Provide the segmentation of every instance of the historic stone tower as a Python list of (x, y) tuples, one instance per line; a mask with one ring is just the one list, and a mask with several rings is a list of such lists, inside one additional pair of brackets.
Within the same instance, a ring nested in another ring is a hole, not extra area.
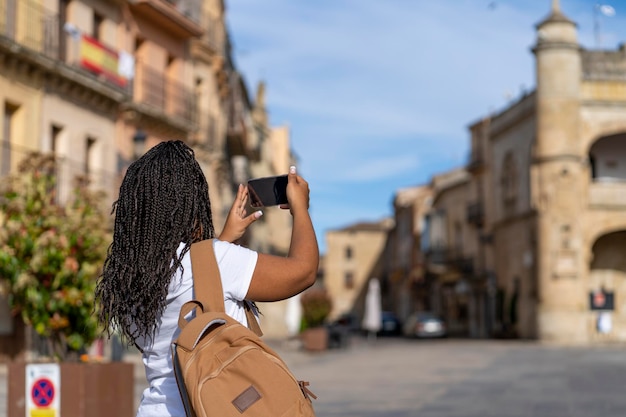
[(587, 50), (578, 45), (576, 25), (561, 12), (558, 0), (553, 0), (551, 14), (537, 26), (537, 41), (533, 51), (536, 57), (536, 135), (532, 152), (531, 177), (531, 198), (536, 217), (535, 262), (537, 285), (537, 337), (542, 340), (575, 343), (626, 342), (626, 48), (623, 43), (617, 50)]
[(553, 0), (551, 14), (537, 26), (537, 41), (533, 51), (536, 57), (536, 137), (532, 156), (531, 183), (533, 205), (537, 211), (536, 259), (538, 294), (537, 328), (539, 340), (576, 341), (585, 337), (585, 301), (586, 287), (584, 281), (588, 268), (581, 238), (584, 225), (579, 220), (584, 209), (582, 195), (586, 194), (588, 173), (586, 150), (582, 148), (580, 141), (581, 120), (580, 116), (582, 65), (576, 25), (561, 12), (558, 0)]

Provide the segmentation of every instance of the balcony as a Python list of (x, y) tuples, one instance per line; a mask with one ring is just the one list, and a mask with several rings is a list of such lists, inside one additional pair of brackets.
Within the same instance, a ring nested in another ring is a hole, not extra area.
[(258, 129), (255, 130), (249, 115), (251, 107), (247, 90), (241, 76), (237, 73), (233, 73), (229, 80), (230, 92), (227, 103), (228, 109), (227, 140), (228, 150), (231, 155), (244, 155), (249, 159), (258, 161), (260, 157), (260, 146)]
[(60, 29), (58, 16), (47, 13), (39, 6), (29, 1), (18, 2), (17, 0), (0, 0), (0, 35), (7, 40), (15, 42), (26, 47), (31, 50), (55, 59), (59, 57), (59, 41)]
[(57, 14), (49, 12), (35, 0), (0, 0), (0, 61), (6, 66), (13, 66), (23, 72), (40, 72), (56, 86), (70, 90), (76, 87), (83, 93), (103, 96), (117, 104), (128, 105), (156, 119), (161, 119), (185, 133), (195, 124), (196, 118), (195, 94), (189, 88), (157, 71), (135, 63), (133, 57), (108, 46), (96, 39), (82, 33), (69, 22), (63, 23)]
[[(221, 72), (224, 65), (224, 57), (226, 54), (226, 35), (224, 25), (219, 19), (210, 16), (205, 18), (207, 25), (203, 29), (205, 30), (204, 35), (200, 38), (191, 39), (190, 46), (190, 52), (193, 57), (214, 66), (215, 73)], [(215, 56), (223, 58), (217, 60)]]
[(134, 14), (140, 15), (154, 23), (158, 27), (172, 34), (173, 36), (184, 39), (201, 36), (204, 32), (200, 24), (202, 9), (202, 0), (129, 0), (129, 5)]
[[(71, 198), (72, 192), (78, 181), (82, 184), (87, 185), (94, 191), (103, 192), (106, 197), (102, 202), (102, 209), (109, 211), (113, 196), (113, 191), (119, 187), (119, 178), (117, 173), (106, 167), (92, 167), (87, 160), (83, 159), (78, 155), (64, 156), (55, 155), (55, 168), (53, 172), (56, 178), (55, 187), (53, 193), (57, 201), (64, 203)], [(0, 181), (6, 181), (6, 176), (10, 174), (17, 175), (17, 169), (19, 165), (32, 156), (33, 153), (41, 154), (39, 150), (22, 146), (12, 143), (4, 138), (0, 138), (0, 153), (2, 157), (0, 163)]]
[(151, 68), (145, 65), (137, 65), (136, 68), (135, 78), (132, 86), (133, 102), (140, 105), (142, 111), (158, 118), (162, 115), (178, 120), (180, 124), (187, 125), (196, 123), (196, 111), (195, 96), (191, 89), (180, 83), (172, 80), (164, 73)]
[(432, 248), (427, 251), (426, 256), (427, 264), (434, 265), (441, 270), (453, 270), (466, 275), (471, 275), (474, 271), (473, 260), (472, 258), (462, 254), (459, 250), (441, 247), (435, 247), (437, 248)]
[(477, 227), (482, 227), (484, 220), (484, 208), (482, 203), (478, 202), (472, 203), (467, 205), (467, 222), (476, 226)]
[(466, 167), (467, 171), (468, 171), (473, 174), (478, 174), (482, 173), (485, 167), (485, 163), (484, 159), (480, 155), (472, 153), (470, 160)]
[(125, 96), (123, 88), (126, 83), (125, 78), (118, 73), (119, 55), (117, 51), (102, 44), (96, 40), (84, 35), (72, 28), (71, 24), (62, 24), (58, 15), (50, 12), (34, 1), (0, 0), (0, 55), (4, 61), (25, 66), (30, 71), (40, 71), (104, 95), (116, 101), (124, 100)]
[(590, 185), (589, 194), (589, 206), (594, 209), (622, 209), (626, 208), (626, 181), (617, 181), (594, 182)]
[(90, 72), (98, 78), (116, 86), (125, 87), (128, 81), (119, 71), (120, 65), (120, 54), (114, 49), (108, 47), (92, 37), (83, 34), (79, 39), (80, 45), (80, 49), (78, 63), (80, 67)]

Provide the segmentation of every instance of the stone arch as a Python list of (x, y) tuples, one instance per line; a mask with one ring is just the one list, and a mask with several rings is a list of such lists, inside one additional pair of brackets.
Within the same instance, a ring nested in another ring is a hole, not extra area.
[(609, 269), (621, 272), (626, 276), (626, 244), (626, 227), (621, 230), (615, 231), (600, 236), (593, 244), (591, 249), (593, 256), (590, 265), (590, 270), (601, 269), (605, 270)]
[(621, 118), (618, 120), (613, 120), (600, 123), (596, 123), (590, 126), (590, 134), (585, 136), (583, 139), (583, 149), (586, 155), (588, 155), (592, 147), (599, 139), (616, 135), (626, 134), (626, 118)]
[(593, 247), (598, 240), (603, 236), (622, 231), (626, 231), (626, 217), (622, 216), (616, 216), (613, 218), (608, 218), (604, 220), (603, 226), (596, 229), (590, 231), (588, 242), (590, 242), (590, 250), (593, 250)]
[(626, 181), (626, 131), (619, 133), (600, 137), (589, 147), (588, 156), (591, 170), (591, 176), (594, 181)]
[(603, 311), (590, 311), (588, 323), (592, 340), (601, 340), (626, 341), (626, 292), (626, 241), (626, 227), (600, 236), (593, 243), (590, 250), (592, 254), (589, 266), (589, 277), (587, 290), (591, 301), (592, 294), (611, 294), (613, 301), (613, 310), (607, 309)]

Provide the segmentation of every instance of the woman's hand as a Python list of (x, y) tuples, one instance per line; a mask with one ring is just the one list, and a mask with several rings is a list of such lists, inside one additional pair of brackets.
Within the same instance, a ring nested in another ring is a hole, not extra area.
[(310, 193), (308, 183), (301, 177), (297, 175), (295, 166), (291, 166), (289, 170), (287, 190), (287, 198), (290, 204), (280, 205), (280, 208), (285, 209), (290, 209), (292, 216), (297, 211), (308, 211), (309, 205), (309, 195)]
[(233, 243), (242, 237), (248, 227), (263, 215), (262, 211), (257, 211), (249, 215), (247, 215), (246, 205), (248, 200), (248, 188), (240, 184), (238, 189), (237, 196), (229, 212), (222, 232), (218, 238), (220, 240)]
[(295, 167), (291, 167), (289, 171), (287, 190), (288, 205), (281, 205), (281, 208), (289, 209), (293, 217), (290, 246), (287, 257), (259, 253), (257, 262), (247, 294), (246, 299), (253, 301), (278, 301), (295, 295), (314, 284), (319, 266), (319, 250), (313, 225), (308, 211), (309, 207), (309, 185), (303, 178), (297, 175)]

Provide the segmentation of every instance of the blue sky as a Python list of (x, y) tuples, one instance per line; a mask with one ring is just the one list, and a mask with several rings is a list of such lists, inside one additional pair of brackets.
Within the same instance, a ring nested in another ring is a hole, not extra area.
[[(325, 248), (325, 232), (361, 221), (376, 221), (392, 214), (392, 201), (396, 191), (404, 187), (428, 183), (433, 175), (464, 165), (467, 161), (469, 146), (468, 126), (488, 114), (502, 109), (525, 89), (534, 89), (534, 60), (530, 49), (535, 41), (535, 25), (548, 14), (553, 0), (329, 0), (307, 1), (281, 0), (232, 0), (227, 2), (227, 17), (236, 65), (245, 78), (252, 94), (261, 80), (267, 84), (266, 98), (272, 125), (290, 125), (292, 149), (300, 159), (298, 170), (311, 184), (311, 212), (322, 252)], [(612, 6), (616, 13), (611, 17), (594, 13), (594, 0), (560, 0), (561, 10), (578, 24), (580, 42), (584, 47), (615, 49), (619, 43), (626, 42), (626, 0), (608, 0), (600, 4)], [(594, 21), (598, 21), (600, 30), (594, 31)]]

